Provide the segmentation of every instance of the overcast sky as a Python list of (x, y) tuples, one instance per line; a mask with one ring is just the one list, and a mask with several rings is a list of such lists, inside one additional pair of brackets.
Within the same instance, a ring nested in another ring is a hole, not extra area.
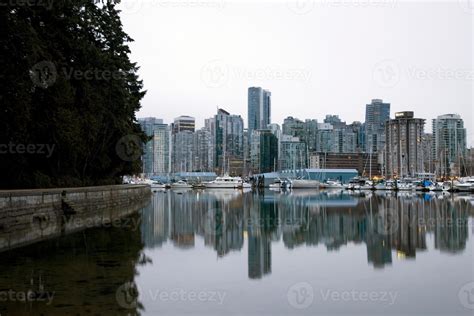
[(131, 44), (131, 58), (141, 66), (140, 75), (148, 92), (143, 101), (138, 117), (152, 116), (164, 119), (167, 124), (180, 115), (195, 116), (197, 126), (203, 126), (204, 119), (214, 115), (218, 106), (234, 114), (241, 114), (247, 124), (247, 87), (260, 86), (272, 91), (272, 122), (280, 124), (286, 116), (293, 116), (301, 119), (312, 118), (322, 121), (326, 114), (336, 114), (349, 123), (353, 121), (364, 121), (365, 105), (375, 97), (391, 103), (391, 117), (396, 111), (413, 110), (416, 116), (427, 119), (426, 131), (431, 132), (431, 119), (441, 114), (458, 113), (463, 117), (468, 133), (468, 143), (474, 147), (473, 31), (474, 0), (427, 1), (417, 2), (398, 0), (351, 0), (240, 1), (222, 0), (127, 0), (121, 5), (125, 31), (136, 41)]

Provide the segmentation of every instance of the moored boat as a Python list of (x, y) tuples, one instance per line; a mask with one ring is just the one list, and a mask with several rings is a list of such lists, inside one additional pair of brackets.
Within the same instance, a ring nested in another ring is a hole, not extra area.
[[(244, 183), (242, 179), (243, 178), (238, 177), (224, 176), (222, 177), (218, 177), (213, 181), (208, 182), (204, 184), (206, 188), (211, 189), (239, 189), (244, 187)], [(250, 184), (246, 183), (244, 188), (251, 188)]]
[(180, 180), (176, 182), (171, 184), (171, 188), (174, 189), (188, 189), (192, 188), (192, 185), (188, 183), (184, 180)]

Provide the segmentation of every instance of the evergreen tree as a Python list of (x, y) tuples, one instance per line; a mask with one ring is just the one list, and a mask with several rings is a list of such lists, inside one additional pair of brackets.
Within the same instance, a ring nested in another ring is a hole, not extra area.
[(128, 43), (133, 40), (124, 32), (115, 1), (79, 0), (55, 0), (50, 7), (46, 5), (28, 5), (19, 1), (17, 5), (1, 3), (0, 11), (0, 132), (0, 188), (18, 188), (96, 185), (118, 183), (121, 175), (139, 172), (141, 168), (140, 155), (141, 142), (147, 141), (136, 120), (135, 114), (145, 93), (142, 81), (137, 77), (138, 66), (130, 61)]

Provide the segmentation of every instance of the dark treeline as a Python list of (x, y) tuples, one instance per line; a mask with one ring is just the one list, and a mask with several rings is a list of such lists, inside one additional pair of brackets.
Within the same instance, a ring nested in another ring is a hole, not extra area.
[(119, 183), (121, 175), (139, 171), (141, 162), (139, 158), (140, 142), (147, 140), (137, 123), (135, 114), (144, 95), (143, 84), (137, 75), (138, 66), (130, 61), (128, 42), (133, 41), (124, 31), (114, 1), (83, 0), (21, 1), (0, 0), (0, 189), (97, 185)]

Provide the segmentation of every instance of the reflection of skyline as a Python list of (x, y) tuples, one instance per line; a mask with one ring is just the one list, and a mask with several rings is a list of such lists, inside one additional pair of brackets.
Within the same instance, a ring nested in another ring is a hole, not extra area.
[(248, 278), (258, 279), (271, 273), (272, 257), (272, 242), (282, 241), (286, 248), (291, 249), (304, 245), (309, 246), (324, 245), (328, 251), (339, 251), (341, 247), (350, 243), (358, 244), (365, 243), (367, 250), (367, 262), (379, 269), (392, 262), (392, 251), (400, 258), (416, 258), (416, 252), (428, 250), (426, 238), (427, 234), (433, 235), (435, 249), (443, 252), (456, 253), (461, 252), (465, 249), (468, 236), (468, 219), (471, 206), (462, 199), (454, 199), (426, 198), (421, 195), (398, 197), (394, 195), (354, 195), (343, 192), (315, 192), (280, 194), (267, 191), (261, 194), (236, 192), (220, 194), (190, 191), (181, 195), (168, 191), (155, 194), (150, 206), (143, 211), (142, 237), (146, 247), (159, 247), (169, 240), (174, 246), (185, 249), (194, 247), (196, 235), (202, 237), (206, 246), (214, 249), (219, 257), (225, 256), (232, 251), (241, 251), (247, 238), (248, 254)]

